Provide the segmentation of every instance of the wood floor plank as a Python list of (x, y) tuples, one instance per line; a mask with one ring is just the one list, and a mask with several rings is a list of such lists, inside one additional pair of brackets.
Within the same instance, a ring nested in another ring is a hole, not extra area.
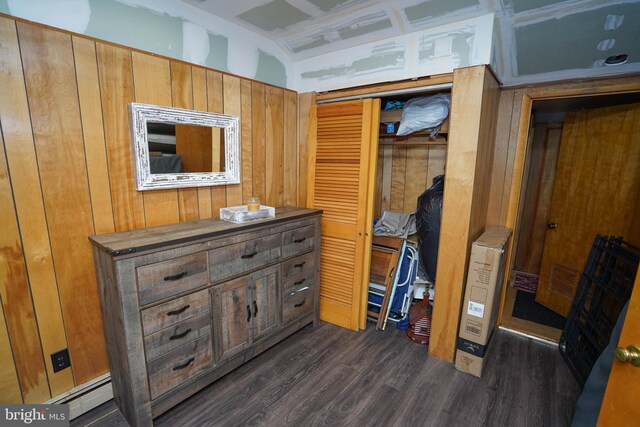
[[(560, 426), (569, 425), (579, 390), (556, 348), (499, 330), (494, 336), (490, 356), (481, 379), (456, 370), (453, 365), (427, 355), (427, 348), (411, 342), (403, 332), (392, 327), (382, 332), (370, 327), (363, 332), (354, 332), (323, 322), (318, 326), (305, 328), (154, 420), (156, 426), (192, 425), (196, 426), (223, 425), (298, 426), (326, 425), (347, 426), (389, 425), (396, 426), (503, 426)], [(95, 419), (85, 415), (71, 422), (72, 426), (88, 425), (99, 417), (99, 425), (120, 426), (122, 418), (119, 412), (109, 412), (113, 404), (96, 409)]]

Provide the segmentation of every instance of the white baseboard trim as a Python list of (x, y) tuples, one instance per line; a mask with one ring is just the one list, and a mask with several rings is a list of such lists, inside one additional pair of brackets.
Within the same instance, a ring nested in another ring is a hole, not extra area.
[(76, 387), (43, 403), (48, 404), (68, 404), (70, 411), (70, 419), (74, 419), (83, 414), (113, 398), (113, 393), (110, 374), (107, 373), (91, 381)]

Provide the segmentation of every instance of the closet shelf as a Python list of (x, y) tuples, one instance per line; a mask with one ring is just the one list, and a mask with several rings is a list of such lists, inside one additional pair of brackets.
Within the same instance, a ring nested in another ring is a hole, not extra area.
[[(426, 139), (414, 139), (416, 135), (415, 134), (406, 136), (402, 136), (398, 137), (394, 135), (390, 134), (388, 135), (380, 134), (380, 138), (379, 145), (409, 146), (417, 146), (440, 145), (447, 145), (447, 141), (445, 138), (439, 137), (432, 141), (428, 139), (428, 134), (424, 134)], [(407, 138), (413, 138), (410, 140)]]

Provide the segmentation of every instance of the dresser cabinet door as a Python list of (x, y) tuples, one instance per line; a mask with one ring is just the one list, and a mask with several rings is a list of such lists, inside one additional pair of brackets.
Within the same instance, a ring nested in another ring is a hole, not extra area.
[(218, 286), (214, 288), (214, 327), (216, 331), (219, 359), (226, 359), (244, 350), (250, 343), (250, 328), (253, 309), (251, 305), (252, 301), (250, 293), (251, 277), (245, 276)]
[(280, 307), (279, 303), (280, 299), (279, 285), (280, 279), (280, 270), (279, 265), (256, 272), (252, 276), (253, 286), (252, 315), (253, 341), (257, 341), (263, 337), (275, 332), (280, 324)]

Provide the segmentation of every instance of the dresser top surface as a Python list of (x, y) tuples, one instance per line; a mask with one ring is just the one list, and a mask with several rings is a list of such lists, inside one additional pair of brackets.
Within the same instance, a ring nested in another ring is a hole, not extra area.
[(294, 207), (276, 208), (276, 217), (237, 224), (217, 219), (205, 219), (187, 222), (183, 222), (159, 226), (93, 236), (89, 237), (93, 244), (115, 256), (135, 253), (181, 243), (185, 243), (205, 238), (210, 238), (236, 231), (245, 231), (266, 226), (273, 226), (285, 221), (300, 220), (322, 214), (322, 210)]

